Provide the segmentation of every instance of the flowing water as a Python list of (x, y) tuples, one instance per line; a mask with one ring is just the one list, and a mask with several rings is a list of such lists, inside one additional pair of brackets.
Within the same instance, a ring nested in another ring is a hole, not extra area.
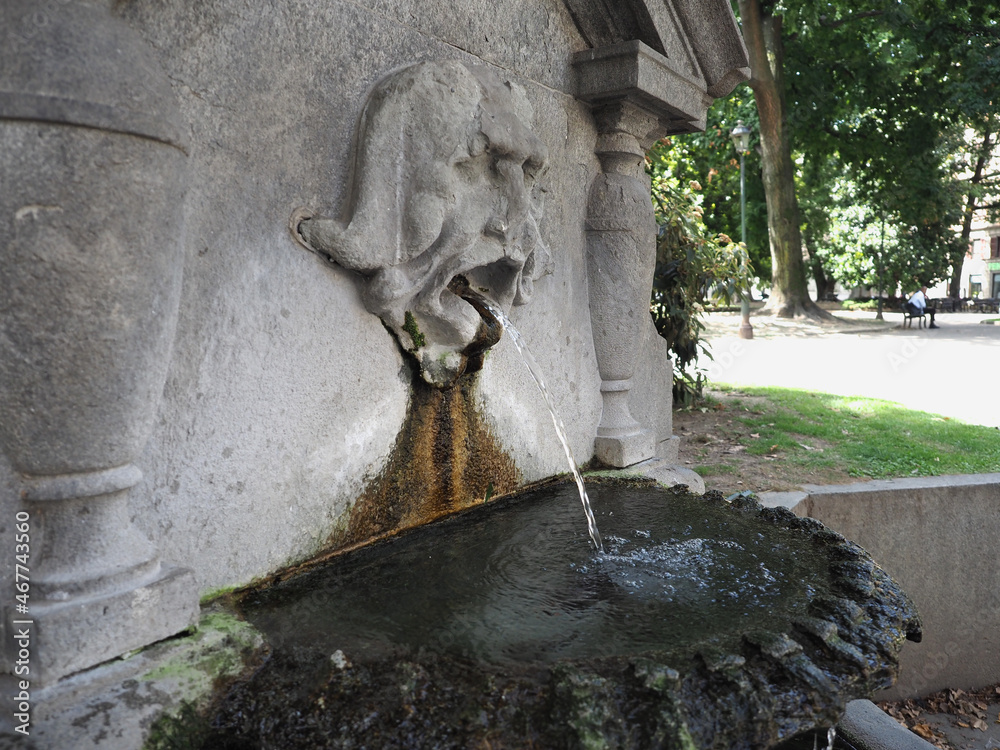
[(561, 444), (577, 487), (579, 496), (585, 512), (589, 536), (596, 549), (603, 552), (604, 548), (591, 506), (583, 478), (570, 446), (564, 425), (556, 410), (554, 401), (541, 375), (540, 369), (520, 333), (503, 311), (488, 299), (466, 288), (461, 295), (468, 300), (475, 300), (488, 310), (491, 315), (499, 321), (514, 343), (525, 365), (538, 387), (549, 410), (557, 436)]

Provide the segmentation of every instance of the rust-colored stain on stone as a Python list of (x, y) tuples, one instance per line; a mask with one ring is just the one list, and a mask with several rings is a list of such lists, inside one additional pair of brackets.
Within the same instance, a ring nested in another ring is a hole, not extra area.
[(491, 435), (475, 407), (473, 393), (477, 378), (466, 376), (454, 387), (442, 391), (416, 379), (408, 414), (386, 467), (368, 487), (352, 508), (346, 528), (334, 533), (330, 541), (334, 548), (356, 545), (403, 529), (421, 525), (440, 517), (485, 501), (486, 497), (508, 493), (520, 486), (520, 475), (512, 459)]

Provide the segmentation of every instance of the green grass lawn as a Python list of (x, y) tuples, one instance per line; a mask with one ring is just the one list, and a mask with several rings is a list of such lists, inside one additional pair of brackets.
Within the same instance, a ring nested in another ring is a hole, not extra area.
[[(709, 395), (706, 407), (724, 406), (733, 423), (733, 437), (750, 455), (775, 457), (821, 473), (822, 468), (838, 467), (851, 476), (879, 478), (1000, 472), (1000, 429), (970, 425), (945, 417), (907, 409), (896, 403), (870, 398), (841, 396), (780, 388), (738, 388), (712, 385), (718, 396), (714, 405)], [(728, 470), (719, 466), (698, 466), (699, 473), (722, 473)]]

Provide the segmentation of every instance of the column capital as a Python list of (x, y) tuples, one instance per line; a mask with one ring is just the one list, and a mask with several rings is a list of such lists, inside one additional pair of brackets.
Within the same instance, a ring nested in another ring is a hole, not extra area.
[(714, 99), (706, 90), (703, 82), (694, 79), (682, 69), (678, 68), (666, 57), (637, 39), (604, 47), (585, 50), (574, 55), (572, 61), (577, 74), (576, 97), (594, 106), (595, 113), (606, 105), (627, 102), (658, 121), (663, 135), (704, 130), (706, 111)]

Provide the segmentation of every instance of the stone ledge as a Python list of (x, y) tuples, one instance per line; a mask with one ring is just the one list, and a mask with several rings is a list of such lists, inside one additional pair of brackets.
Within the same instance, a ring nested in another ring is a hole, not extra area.
[(946, 688), (974, 689), (1000, 682), (1000, 593), (996, 585), (995, 543), (1000, 536), (1000, 473), (900, 478), (840, 485), (803, 485), (799, 492), (763, 493), (758, 498), (764, 506), (788, 508), (797, 515), (815, 518), (863, 547), (900, 585), (913, 600), (924, 622), (924, 641), (907, 645), (900, 655), (900, 677), (895, 687), (878, 695), (879, 699), (915, 698)]
[(197, 623), (198, 610), (193, 573), (187, 568), (164, 567), (156, 577), (141, 586), (100, 596), (72, 598), (62, 602), (49, 602), (32, 606), (30, 618), (33, 635), (33, 682), (40, 686), (50, 685), (65, 676), (117, 657), (124, 653), (172, 636), (193, 626)]
[(674, 68), (670, 60), (638, 40), (633, 40), (597, 49), (591, 49), (576, 53), (572, 60), (578, 74), (577, 97), (592, 104), (621, 99), (631, 101), (667, 123), (670, 133), (703, 131), (705, 124), (705, 113), (712, 100), (704, 89), (704, 83), (693, 80)]
[[(162, 641), (125, 658), (114, 660), (64, 679), (49, 687), (31, 691), (32, 717), (29, 738), (15, 734), (8, 721), (0, 726), (0, 749), (37, 750), (96, 750), (100, 749), (131, 750), (156, 747), (158, 733), (170, 734), (170, 719), (182, 719), (205, 707), (219, 681), (235, 678), (244, 672), (264, 648), (263, 638), (256, 629), (220, 608), (210, 608), (203, 612), (195, 633)], [(5, 700), (16, 693), (8, 681), (14, 679), (5, 675), (0, 687)], [(4, 717), (10, 716), (4, 705)]]
[(855, 700), (848, 703), (843, 717), (837, 726), (837, 735), (856, 746), (867, 750), (932, 750), (935, 746), (906, 729), (868, 700)]

